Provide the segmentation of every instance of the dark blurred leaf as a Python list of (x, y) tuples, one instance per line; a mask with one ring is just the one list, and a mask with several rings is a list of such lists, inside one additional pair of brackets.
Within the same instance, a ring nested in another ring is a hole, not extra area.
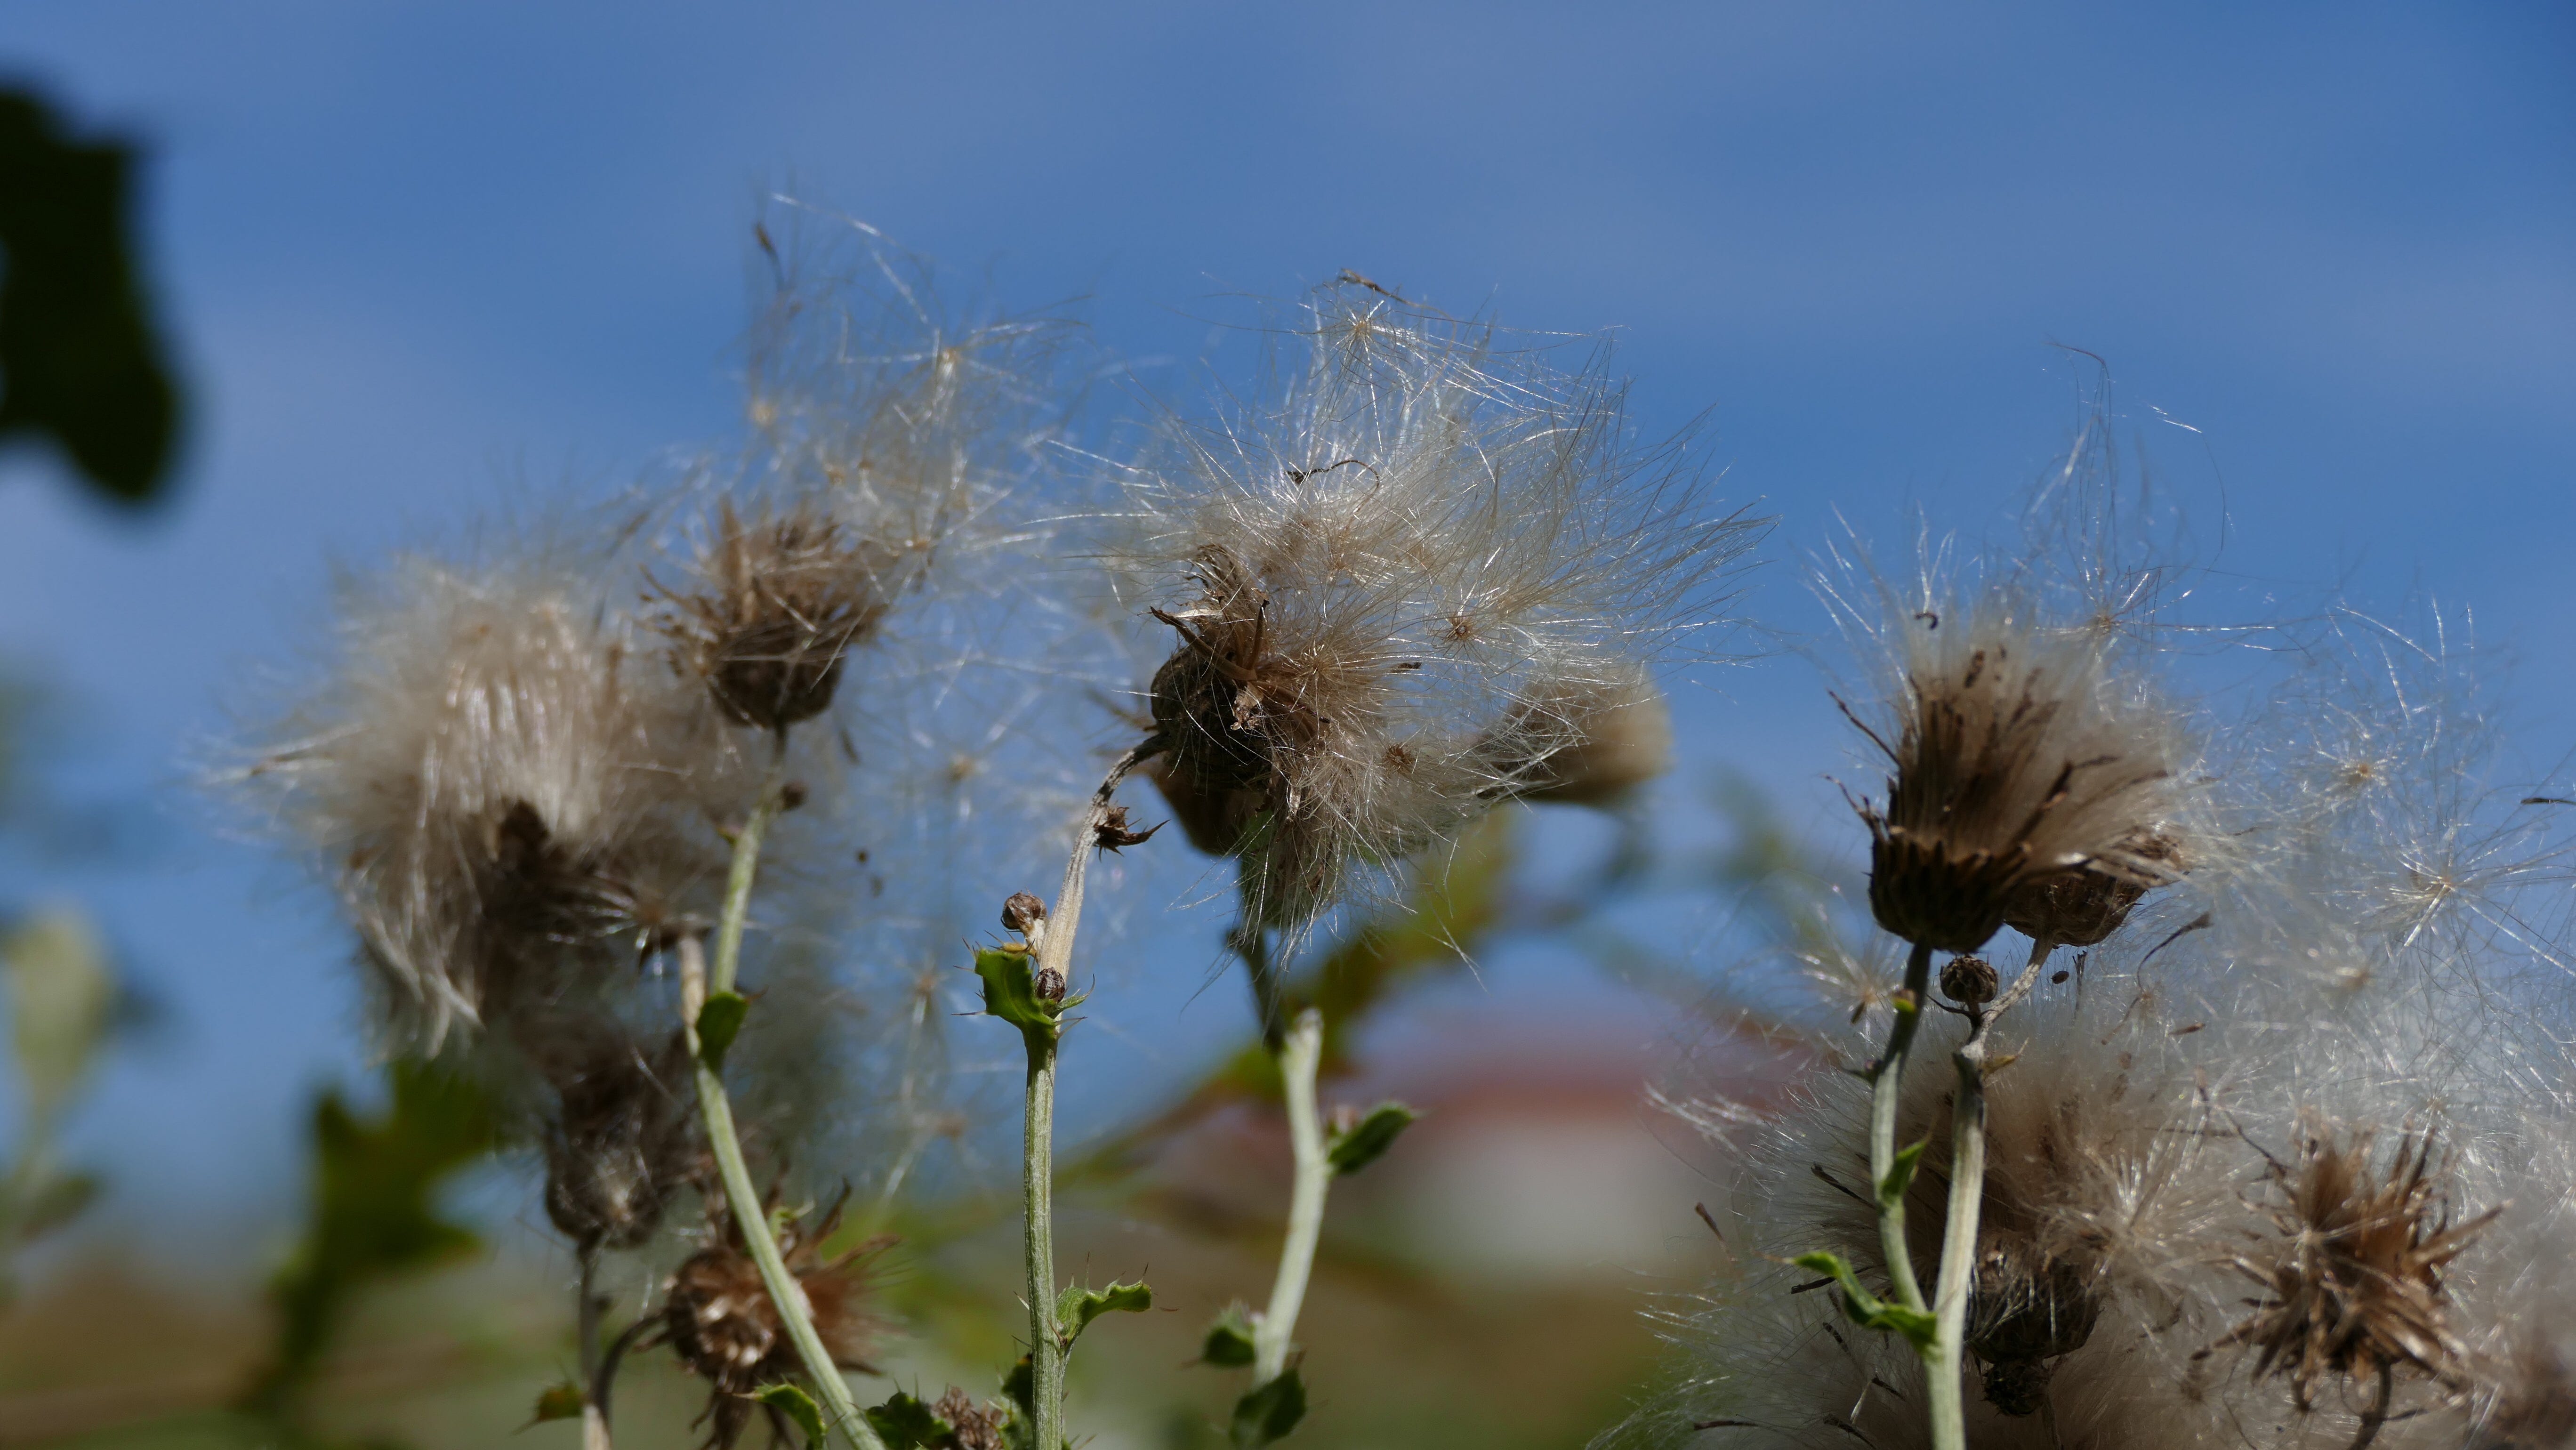
[(700, 1010), (696, 1025), (701, 1057), (710, 1069), (720, 1071), (726, 1055), (739, 1033), (748, 1011), (749, 1001), (742, 995), (733, 991), (710, 994)]
[(821, 1413), (813, 1399), (798, 1386), (783, 1382), (767, 1386), (758, 1391), (756, 1397), (761, 1403), (787, 1416), (805, 1434), (807, 1450), (824, 1450), (826, 1439)]
[(449, 1179), (489, 1151), (493, 1143), (492, 1114), (474, 1085), (426, 1065), (399, 1061), (388, 1069), (392, 1097), (383, 1117), (370, 1123), (356, 1118), (337, 1091), (326, 1092), (315, 1107), (312, 1127), (314, 1160), (309, 1223), (296, 1255), (271, 1285), (279, 1322), (273, 1354), (243, 1398), (246, 1409), (287, 1421), (354, 1295), (377, 1280), (430, 1268), (471, 1253), (479, 1246), (475, 1234), (437, 1216), (436, 1193)]
[(1257, 1352), (1248, 1310), (1239, 1303), (1230, 1305), (1210, 1326), (1203, 1343), (1201, 1361), (1214, 1366), (1228, 1368), (1246, 1367), (1254, 1363)]
[(1105, 1288), (1097, 1290), (1070, 1284), (1060, 1293), (1056, 1314), (1059, 1338), (1068, 1351), (1085, 1328), (1102, 1314), (1112, 1312), (1143, 1312), (1152, 1308), (1153, 1296), (1150, 1286), (1140, 1281), (1132, 1284), (1113, 1283)]
[(865, 1413), (870, 1425), (884, 1442), (888, 1450), (932, 1450), (954, 1444), (955, 1427), (922, 1402), (910, 1395), (898, 1392), (881, 1405), (868, 1408)]
[(1349, 1129), (1332, 1133), (1327, 1144), (1327, 1156), (1337, 1175), (1353, 1175), (1384, 1154), (1403, 1131), (1420, 1117), (1417, 1111), (1401, 1103), (1391, 1101), (1378, 1104)]
[(1298, 1371), (1293, 1368), (1243, 1396), (1234, 1408), (1229, 1429), (1231, 1442), (1239, 1450), (1258, 1450), (1289, 1435), (1307, 1412), (1306, 1397)]
[(42, 1178), (24, 1191), (24, 1198), (19, 1198), (12, 1183), (11, 1203), (0, 1209), (0, 1220), (10, 1221), (19, 1243), (31, 1242), (71, 1221), (96, 1199), (101, 1183), (93, 1174), (68, 1173)]
[(0, 249), (5, 249), (5, 273), (0, 273), (0, 435), (21, 430), (50, 435), (98, 490), (121, 503), (147, 503), (161, 491), (173, 452), (179, 410), (177, 390), (161, 356), (130, 250), (129, 199), (133, 149), (119, 142), (75, 142), (51, 108), (25, 91), (0, 91)]

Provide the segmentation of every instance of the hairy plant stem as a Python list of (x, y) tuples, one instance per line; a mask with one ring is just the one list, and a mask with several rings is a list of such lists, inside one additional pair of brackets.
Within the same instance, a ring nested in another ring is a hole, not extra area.
[[(1024, 1126), (1025, 1294), (1029, 1310), (1033, 1441), (1038, 1450), (1061, 1450), (1064, 1445), (1064, 1348), (1057, 1319), (1052, 1229), (1052, 1126), (1058, 1046), (1054, 1036), (1024, 1031), (1028, 1055)], [(1061, 999), (1070, 980), (1072, 956), (1083, 903), (1086, 873), (1110, 801), (1129, 770), (1162, 749), (1158, 741), (1147, 740), (1116, 760), (1091, 799), (1076, 835), (1058, 898), (1029, 933), (1034, 979), (1042, 992)]]
[(1986, 1103), (1983, 1088), (1990, 1051), (1990, 1030), (1995, 1020), (2029, 994), (2055, 944), (2036, 941), (2024, 971), (2001, 997), (1989, 1004), (1969, 1004), (1970, 1035), (1951, 1057), (1959, 1081), (1952, 1109), (1952, 1155), (1942, 1243), (1933, 1308), (1936, 1323), (1935, 1356), (1926, 1356), (1935, 1445), (1964, 1447), (1964, 1325), (1973, 1291), (1985, 1164)]
[(1317, 1084), (1325, 1025), (1318, 1010), (1307, 1007), (1289, 1026), (1277, 1049), (1295, 1168), (1287, 1231), (1269, 1305), (1255, 1331), (1254, 1388), (1269, 1383), (1285, 1371), (1295, 1327), (1311, 1273), (1332, 1173), (1317, 1103)]
[(1897, 1157), (1897, 1122), (1902, 1080), (1928, 992), (1932, 947), (1914, 945), (1909, 956), (1903, 987), (1896, 1001), (1887, 1046), (1869, 1072), (1872, 1095), (1869, 1143), (1873, 1201), (1877, 1209), (1882, 1251), (1893, 1294), (1901, 1305), (1920, 1314), (1928, 1309), (1911, 1263), (1904, 1227), (1904, 1195), (1894, 1179)]
[(701, 1116), (736, 1225), (819, 1398), (824, 1419), (862, 1450), (882, 1450), (882, 1443), (858, 1409), (847, 1384), (814, 1326), (810, 1305), (782, 1257), (770, 1227), (763, 1199), (751, 1179), (721, 1076), (706, 1060), (698, 1034), (698, 1018), (710, 994), (735, 990), (741, 943), (762, 840), (783, 799), (783, 776), (774, 764), (753, 813), (734, 836), (732, 861), (710, 970), (702, 942), (692, 934), (678, 943), (684, 1025), (692, 1057)]

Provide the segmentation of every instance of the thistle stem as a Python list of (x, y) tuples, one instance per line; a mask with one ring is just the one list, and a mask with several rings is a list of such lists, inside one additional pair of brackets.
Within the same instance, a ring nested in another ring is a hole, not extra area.
[(1269, 1383), (1285, 1371), (1295, 1325), (1310, 1278), (1332, 1173), (1317, 1105), (1317, 1084), (1324, 1029), (1321, 1013), (1310, 1007), (1300, 1013), (1284, 1035), (1278, 1050), (1295, 1170), (1287, 1231), (1269, 1307), (1255, 1331), (1254, 1388)]
[(606, 1305), (595, 1289), (598, 1253), (597, 1245), (585, 1243), (577, 1251), (578, 1266), (577, 1301), (577, 1350), (583, 1384), (582, 1434), (583, 1450), (613, 1450), (605, 1406), (592, 1396), (589, 1388), (597, 1381), (600, 1361), (600, 1314)]
[(1034, 1443), (1037, 1447), (1063, 1447), (1064, 1354), (1057, 1321), (1052, 1232), (1052, 1121), (1055, 1091), (1056, 1043), (1042, 1033), (1023, 1033), (1027, 1046), (1023, 1182), (1027, 1229), (1025, 1236), (1026, 1296), (1029, 1305)]
[[(1052, 1123), (1056, 1081), (1057, 1043), (1026, 1032), (1028, 1058), (1024, 1124), (1025, 1290), (1029, 1310), (1033, 1437), (1036, 1450), (1061, 1450), (1064, 1445), (1064, 1350), (1057, 1321), (1052, 1232)], [(1073, 949), (1083, 904), (1087, 867), (1112, 796), (1128, 772), (1162, 748), (1151, 739), (1127, 751), (1114, 763), (1091, 798), (1074, 841), (1059, 896), (1031, 935), (1033, 979), (1061, 995), (1070, 980)]]
[(721, 1076), (707, 1061), (698, 1036), (698, 1018), (711, 992), (732, 992), (737, 977), (741, 942), (762, 839), (784, 798), (782, 776), (775, 766), (753, 812), (734, 837), (731, 868), (717, 932), (712, 972), (699, 938), (684, 935), (677, 948), (681, 976), (683, 1021), (692, 1058), (701, 1116), (736, 1225), (819, 1398), (825, 1420), (861, 1450), (883, 1450), (882, 1443), (858, 1409), (846, 1382), (814, 1326), (810, 1304), (784, 1261), (771, 1230), (763, 1201), (751, 1178)]
[(1986, 1098), (1983, 1092), (1992, 1023), (2029, 993), (2055, 944), (2035, 941), (2026, 967), (2009, 990), (1991, 1004), (1969, 1006), (1971, 1033), (1951, 1057), (1959, 1081), (1952, 1109), (1952, 1157), (1942, 1245), (1933, 1308), (1936, 1324), (1934, 1355), (1926, 1357), (1935, 1446), (1964, 1446), (1964, 1332), (1973, 1287), (1985, 1165)]
[(1877, 1208), (1882, 1250), (1893, 1293), (1902, 1306), (1919, 1313), (1928, 1310), (1912, 1266), (1904, 1228), (1904, 1195), (1894, 1178), (1898, 1153), (1896, 1139), (1902, 1080), (1928, 992), (1932, 947), (1913, 945), (1885, 1050), (1870, 1070), (1872, 1101), (1869, 1142), (1873, 1200)]

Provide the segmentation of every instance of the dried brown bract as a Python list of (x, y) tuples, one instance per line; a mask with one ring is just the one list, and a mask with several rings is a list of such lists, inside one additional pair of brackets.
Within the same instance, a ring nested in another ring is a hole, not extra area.
[(2496, 1211), (2454, 1225), (2432, 1134), (2405, 1135), (2383, 1169), (2373, 1167), (2369, 1133), (2339, 1144), (2330, 1132), (2312, 1125), (2303, 1136), (2295, 1164), (2271, 1160), (2265, 1177), (2280, 1199), (2268, 1209), (2280, 1236), (2229, 1262), (2264, 1291), (2253, 1314), (2214, 1346), (2247, 1345), (2256, 1351), (2255, 1377), (2286, 1377), (2301, 1411), (2311, 1408), (2319, 1383), (2338, 1377), (2350, 1383), (2385, 1380), (2396, 1370), (2411, 1370), (2456, 1393), (2469, 1388), (2468, 1350), (2454, 1329), (2443, 1273)]
[(831, 705), (849, 652), (870, 637), (900, 591), (900, 551), (861, 537), (809, 500), (744, 524), (729, 498), (720, 502), (715, 535), (701, 552), (692, 588), (655, 588), (663, 605), (655, 623), (674, 641), (676, 661), (686, 671), (702, 677), (725, 716), (740, 724), (780, 731), (820, 713)]
[(1008, 1426), (1011, 1416), (1008, 1408), (997, 1403), (979, 1403), (961, 1389), (951, 1386), (932, 1406), (932, 1412), (952, 1427), (947, 1450), (1009, 1450)]
[[(748, 1423), (755, 1403), (749, 1396), (765, 1385), (789, 1380), (803, 1373), (803, 1364), (729, 1214), (719, 1236), (681, 1263), (666, 1287), (662, 1335), (689, 1369), (711, 1385), (711, 1398), (700, 1423), (710, 1424), (708, 1447), (731, 1447)], [(841, 1224), (839, 1203), (815, 1221), (796, 1219), (780, 1229), (777, 1246), (809, 1304), (815, 1329), (837, 1366), (874, 1373), (868, 1358), (883, 1326), (869, 1311), (866, 1263), (892, 1240), (872, 1239), (827, 1260), (820, 1251)], [(723, 1213), (723, 1199), (711, 1197), (714, 1212)]]
[(2465, 1450), (2568, 1450), (2576, 1445), (2576, 1376), (2562, 1357), (2549, 1349), (2533, 1346), (2516, 1355), (2497, 1383), (2481, 1399)]
[(1845, 710), (1893, 766), (1885, 805), (1853, 803), (1873, 835), (1870, 904), (1881, 927), (1910, 942), (1952, 952), (1973, 952), (1991, 938), (2023, 892), (2081, 871), (2145, 889), (2177, 874), (2165, 859), (2145, 851), (2166, 811), (2175, 750), (2170, 719), (2152, 703), (2118, 696), (2104, 678), (2101, 657), (2081, 638), (2050, 638), (1996, 606), (1980, 617), (1943, 621), (1935, 610), (1911, 621), (1890, 733)]

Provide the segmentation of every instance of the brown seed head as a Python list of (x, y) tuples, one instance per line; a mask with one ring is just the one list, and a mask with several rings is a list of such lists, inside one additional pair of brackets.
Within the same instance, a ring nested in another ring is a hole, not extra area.
[(547, 1126), (545, 1205), (550, 1222), (579, 1247), (627, 1249), (646, 1243), (658, 1226), (669, 1197), (696, 1172), (701, 1154), (685, 1089), (688, 1077), (686, 1044), (677, 1033), (651, 1051), (616, 1033), (580, 1037), (551, 1053), (540, 1051), (540, 1069), (557, 1090), (560, 1110)]
[(686, 590), (656, 589), (665, 604), (657, 623), (673, 641), (679, 666), (703, 677), (720, 709), (738, 724), (782, 731), (830, 706), (849, 651), (870, 638), (901, 589), (896, 570), (901, 552), (861, 539), (809, 502), (745, 525), (728, 499), (720, 504), (717, 535), (699, 559), (697, 588)]
[(1007, 929), (1028, 938), (1032, 933), (1032, 928), (1044, 922), (1047, 913), (1044, 902), (1032, 893), (1023, 891), (1015, 893), (1006, 899), (1000, 916), (1001, 924)]
[(2254, 1253), (2234, 1256), (2233, 1265), (2264, 1292), (2252, 1315), (2218, 1343), (2251, 1345), (2257, 1353), (2255, 1375), (2287, 1377), (2299, 1408), (2307, 1410), (2321, 1381), (2336, 1377), (2359, 1383), (2390, 1369), (2410, 1369), (2456, 1392), (2468, 1387), (2468, 1351), (2452, 1327), (2443, 1272), (2495, 1212), (2453, 1225), (2431, 1134), (2405, 1136), (2384, 1169), (2374, 1169), (2368, 1133), (2341, 1145), (2320, 1126), (2306, 1129), (2295, 1163), (2271, 1162), (2265, 1176), (2278, 1198), (2269, 1211), (2281, 1237)]
[(1924, 625), (1901, 686), (1893, 741), (1844, 708), (1894, 766), (1885, 807), (1854, 801), (1873, 838), (1870, 904), (1881, 927), (1910, 942), (1952, 952), (1973, 952), (2002, 926), (2011, 903), (2025, 889), (2083, 869), (2144, 886), (2172, 878), (2170, 868), (2137, 852), (2163, 810), (2168, 748), (2157, 718), (2144, 709), (2117, 708), (2101, 684), (2099, 659), (2079, 642), (2047, 639), (2007, 619), (1952, 621), (1953, 638), (1937, 638), (1940, 622)]
[(2515, 1356), (2475, 1406), (2473, 1427), (2464, 1450), (2568, 1450), (2576, 1445), (2576, 1376), (2558, 1352), (2534, 1345)]
[(1327, 725), (1301, 703), (1301, 672), (1267, 647), (1266, 599), (1240, 560), (1221, 544), (1201, 549), (1195, 570), (1202, 597), (1179, 613), (1154, 612), (1180, 634), (1180, 644), (1153, 677), (1150, 702), (1154, 727), (1164, 743), (1169, 773), (1200, 792), (1219, 793), (1241, 789), (1267, 796), (1285, 791), (1273, 761), (1277, 754), (1313, 747)]
[(1516, 711), (1504, 738), (1543, 745), (1547, 753), (1535, 761), (1494, 760), (1493, 766), (1500, 779), (1517, 783), (1513, 793), (1524, 799), (1597, 806), (1611, 804), (1665, 773), (1671, 766), (1672, 730), (1669, 705), (1644, 668), (1614, 682), (1586, 682), (1550, 687)]
[[(727, 1216), (721, 1236), (686, 1259), (668, 1282), (663, 1310), (664, 1334), (683, 1364), (710, 1384), (710, 1402), (703, 1419), (711, 1424), (707, 1447), (730, 1447), (747, 1424), (754, 1401), (746, 1398), (763, 1386), (801, 1375), (802, 1363), (736, 1227)], [(870, 1240), (826, 1261), (819, 1248), (838, 1229), (841, 1211), (837, 1204), (816, 1222), (793, 1220), (780, 1233), (781, 1256), (806, 1297), (818, 1335), (838, 1366), (874, 1372), (867, 1360), (882, 1327), (869, 1311), (866, 1260), (892, 1241)], [(724, 1212), (719, 1196), (712, 1211)]]
[[(2087, 947), (2098, 944), (2120, 927), (2149, 888), (2145, 881), (2088, 869), (2025, 884), (2006, 903), (2005, 924), (2035, 940), (2065, 946)], [(2189, 869), (2178, 842), (2169, 834), (2150, 831), (2129, 848), (2136, 858), (2154, 863), (2177, 875)]]

